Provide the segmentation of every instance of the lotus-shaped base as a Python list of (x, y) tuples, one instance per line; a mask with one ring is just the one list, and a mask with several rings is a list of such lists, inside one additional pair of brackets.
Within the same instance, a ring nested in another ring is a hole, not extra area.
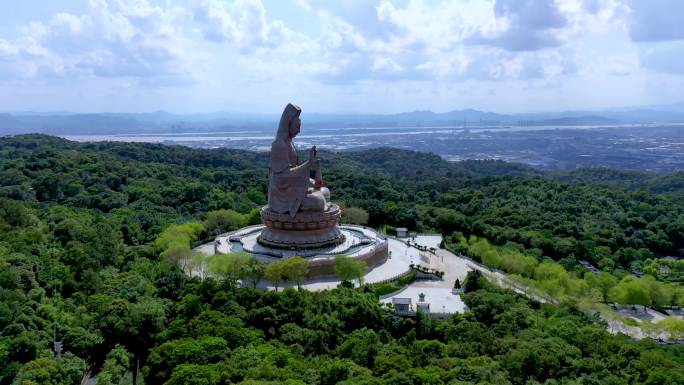
[(341, 216), (341, 209), (336, 205), (331, 203), (327, 210), (322, 212), (298, 212), (294, 218), (287, 214), (273, 212), (267, 206), (261, 209), (262, 223), (266, 226), (259, 235), (258, 242), (263, 245), (271, 247), (293, 249), (310, 249), (327, 247), (341, 243), (345, 238), (338, 226)]

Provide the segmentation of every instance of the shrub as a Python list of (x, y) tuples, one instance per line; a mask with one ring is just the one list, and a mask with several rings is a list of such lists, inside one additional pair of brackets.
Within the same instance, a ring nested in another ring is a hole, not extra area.
[(383, 284), (380, 284), (374, 287), (374, 293), (378, 296), (380, 296), (385, 295), (399, 290), (403, 287), (401, 286), (394, 285), (392, 284), (387, 283)]

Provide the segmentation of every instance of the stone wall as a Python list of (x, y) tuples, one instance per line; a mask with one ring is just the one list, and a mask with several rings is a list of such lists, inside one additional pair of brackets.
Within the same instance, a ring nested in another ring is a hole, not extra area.
[[(367, 265), (369, 271), (374, 268), (384, 263), (387, 259), (389, 255), (389, 244), (387, 239), (385, 239), (363, 253), (352, 256), (356, 260), (363, 260)], [(334, 259), (335, 255), (326, 255), (328, 256), (319, 255), (315, 261), (310, 261), (309, 268), (309, 277), (313, 279), (322, 278), (335, 278), (334, 265)], [(217, 237), (232, 241), (237, 239), (243, 235), (263, 226), (264, 225), (252, 225), (241, 229), (222, 234)], [(270, 256), (276, 258), (281, 258), (279, 254), (273, 253), (261, 252), (261, 254)], [(216, 243), (214, 243), (215, 252), (219, 252)], [(349, 226), (352, 227), (363, 227), (361, 226)]]
[[(388, 248), (389, 244), (387, 240), (377, 244), (374, 248), (373, 248), (365, 252), (353, 256), (353, 260), (361, 260), (366, 262), (369, 271), (370, 270), (384, 263), (388, 257)], [(311, 261), (309, 265), (309, 278), (321, 278), (336, 277), (334, 269), (334, 256), (330, 255), (329, 258), (319, 259), (315, 261)]]

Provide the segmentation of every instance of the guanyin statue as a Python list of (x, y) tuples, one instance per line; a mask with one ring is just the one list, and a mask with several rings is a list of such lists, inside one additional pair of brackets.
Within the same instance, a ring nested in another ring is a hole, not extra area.
[[(323, 182), (320, 162), (317, 156), (316, 146), (310, 148), (308, 161), (300, 163), (292, 140), (300, 133), (301, 123), (300, 116), (302, 108), (290, 103), (285, 108), (281, 117), (276, 135), (271, 147), (271, 156), (268, 195), (268, 205), (261, 210), (262, 221), (266, 227), (259, 236), (259, 242), (268, 246), (294, 249), (301, 248), (319, 248), (334, 245), (344, 241), (344, 236), (340, 231), (338, 226), (341, 215), (340, 207), (330, 202), (330, 192)], [(312, 171), (316, 176), (311, 178)]]
[[(277, 133), (271, 147), (271, 171), (269, 180), (268, 203), (269, 209), (277, 213), (287, 213), (293, 217), (300, 211), (308, 211), (323, 212), (329, 208), (330, 191), (323, 185), (320, 163), (317, 157), (316, 145), (310, 149), (310, 158), (306, 161), (300, 164), (295, 147), (292, 141), (300, 131), (301, 125), (300, 115), (301, 108), (291, 103), (286, 106), (281, 117)], [(311, 171), (315, 171), (316, 179), (310, 179)]]

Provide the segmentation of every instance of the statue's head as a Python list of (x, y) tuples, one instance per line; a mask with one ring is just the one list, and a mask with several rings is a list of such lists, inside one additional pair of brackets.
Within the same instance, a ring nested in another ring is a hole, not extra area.
[(290, 138), (294, 138), (300, 131), (301, 123), (300, 117), (301, 111), (300, 107), (291, 103), (288, 103), (284, 110), (282, 115), (280, 121), (278, 129), (277, 138), (281, 139), (285, 139), (285, 135)]
[(291, 138), (294, 138), (300, 132), (301, 124), (301, 120), (299, 116), (295, 116), (290, 122), (289, 129), (289, 134)]

